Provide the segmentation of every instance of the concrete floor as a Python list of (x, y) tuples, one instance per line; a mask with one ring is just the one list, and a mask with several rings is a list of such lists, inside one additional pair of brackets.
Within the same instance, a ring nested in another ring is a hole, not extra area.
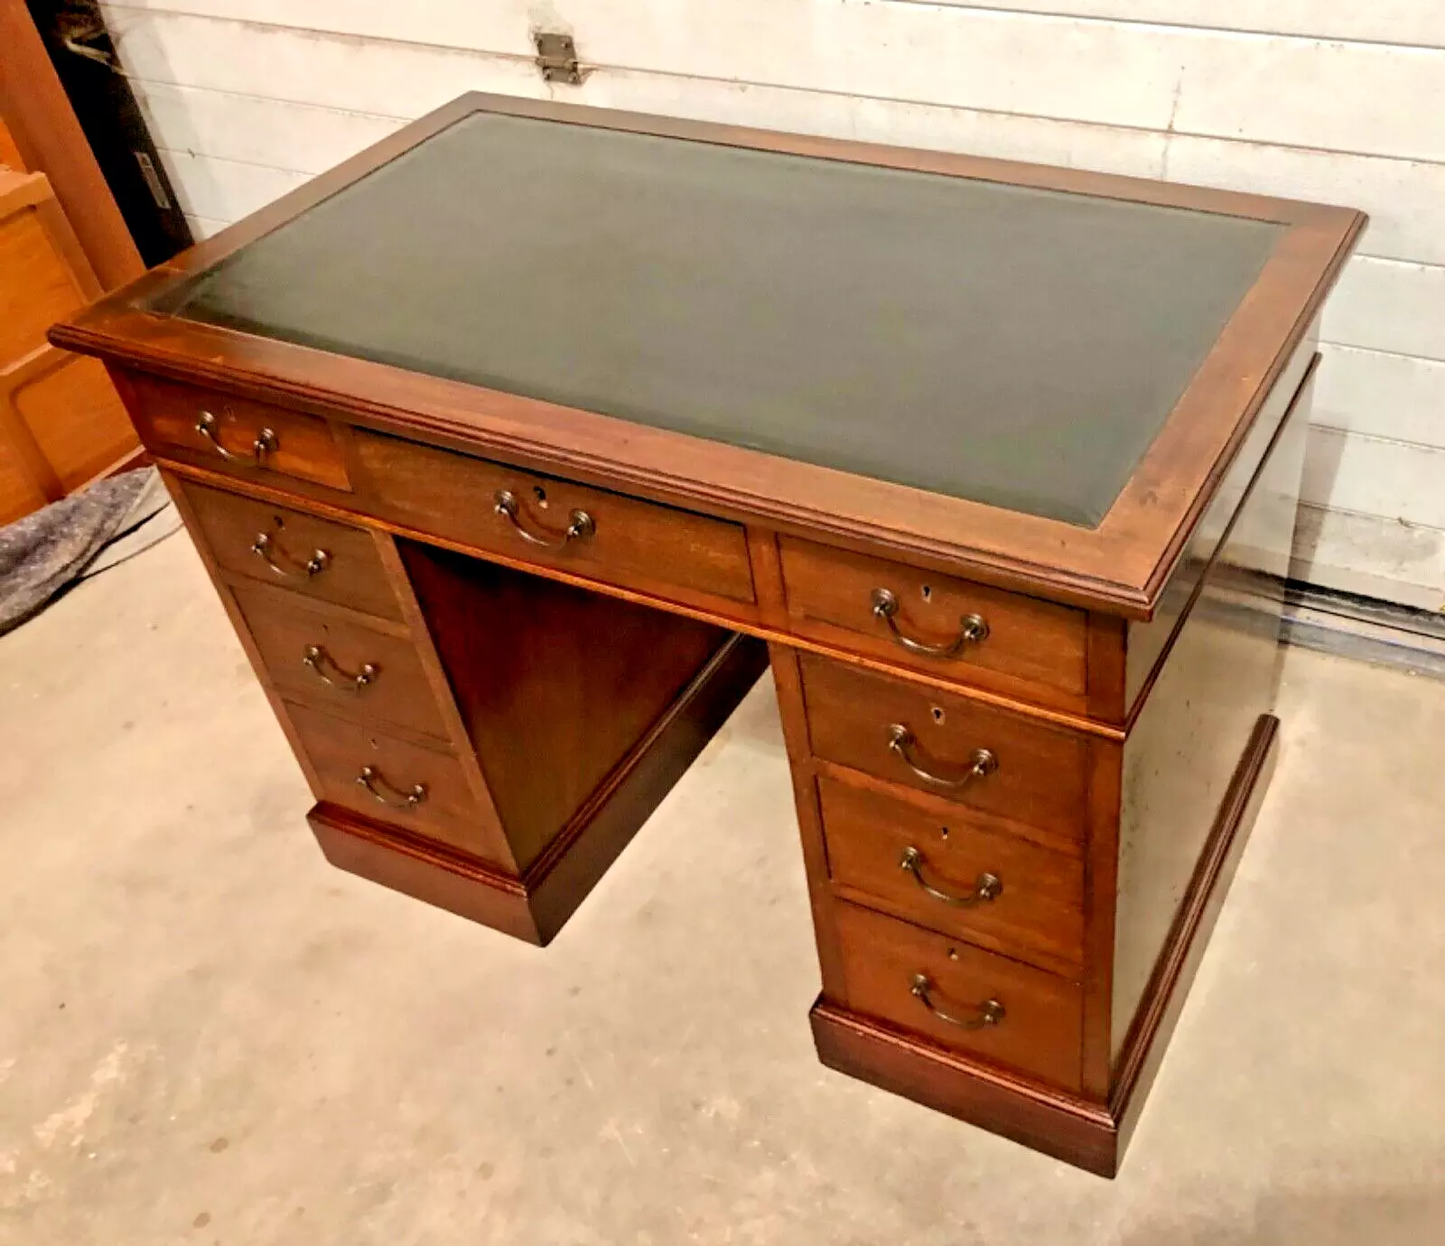
[(818, 983), (784, 755), (769, 685), (751, 696), (549, 950), (539, 952), (330, 869), (302, 823), (308, 794), (186, 538), (179, 536), (77, 590), (0, 644), (0, 1002), (0, 1242), (38, 1246), (298, 1243), (566, 1246), (585, 1243), (1030, 1243), (1398, 1245), (1445, 1241), (1445, 686), (1295, 650), (1286, 663), (1283, 761), (1120, 1179), (1110, 1184), (823, 1069), (814, 1060), (805, 1015)]

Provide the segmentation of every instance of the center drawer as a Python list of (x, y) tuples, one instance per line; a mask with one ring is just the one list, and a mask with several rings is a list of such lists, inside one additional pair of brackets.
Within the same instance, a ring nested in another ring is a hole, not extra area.
[(806, 653), (800, 661), (811, 748), (816, 756), (1069, 840), (1083, 838), (1087, 803), (1087, 745), (1082, 736), (957, 696), (872, 673)]
[(740, 525), (480, 459), (357, 429), (353, 447), (375, 494), (376, 511), (395, 522), (481, 550), (692, 603), (705, 605), (718, 598), (742, 604), (755, 601), (744, 529)]

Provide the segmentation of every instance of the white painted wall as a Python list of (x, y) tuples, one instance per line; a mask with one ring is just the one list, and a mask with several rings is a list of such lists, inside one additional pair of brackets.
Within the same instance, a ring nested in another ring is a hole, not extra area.
[[(1368, 210), (1373, 222), (1328, 307), (1295, 573), (1316, 582), (1432, 609), (1445, 609), (1445, 2), (1434, 0), (940, 0), (200, 0), (132, 0), (106, 8), (123, 59), (197, 233), (213, 232), (464, 90), (476, 89), (1060, 164), (1346, 204)], [(591, 72), (582, 87), (546, 86), (531, 63), (531, 28), (570, 29)]]

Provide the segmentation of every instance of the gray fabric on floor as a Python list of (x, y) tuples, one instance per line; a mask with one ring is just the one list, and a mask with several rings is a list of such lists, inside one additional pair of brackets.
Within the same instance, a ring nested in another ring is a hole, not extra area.
[(86, 579), (125, 561), (181, 529), (182, 522), (158, 473), (153, 469), (148, 469), (146, 482), (121, 526), (110, 540), (82, 570), (78, 578)]
[[(107, 478), (0, 529), (0, 636), (32, 617), (78, 579), (113, 565), (175, 530), (179, 521), (156, 527), (148, 522), (170, 505), (155, 468), (144, 468)], [(107, 552), (112, 541), (127, 534), (129, 538), (118, 550)]]

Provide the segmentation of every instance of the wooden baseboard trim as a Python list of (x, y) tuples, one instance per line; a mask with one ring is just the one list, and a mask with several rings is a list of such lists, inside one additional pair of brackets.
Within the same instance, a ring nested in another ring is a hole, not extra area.
[(1106, 1109), (933, 1046), (906, 1034), (832, 1004), (820, 997), (809, 1013), (819, 1059), (827, 1066), (1100, 1175), (1113, 1177), (1116, 1154), (1114, 1123)]
[(528, 942), (544, 947), (555, 935), (767, 667), (766, 646), (751, 638), (734, 634), (721, 647), (520, 879), (467, 855), (324, 801), (309, 812), (308, 820), (327, 859), (337, 867)]
[(521, 881), (464, 854), (324, 801), (313, 807), (306, 817), (327, 860), (334, 866), (460, 916), (538, 945), (542, 942)]
[(1219, 808), (1211, 833), (1116, 1066), (1113, 1091), (1108, 1106), (1075, 1097), (937, 1047), (819, 998), (809, 1013), (818, 1052), (823, 1064), (1105, 1177), (1114, 1176), (1162, 1058), (1262, 800), (1277, 753), (1278, 719), (1264, 714), (1257, 721)]

